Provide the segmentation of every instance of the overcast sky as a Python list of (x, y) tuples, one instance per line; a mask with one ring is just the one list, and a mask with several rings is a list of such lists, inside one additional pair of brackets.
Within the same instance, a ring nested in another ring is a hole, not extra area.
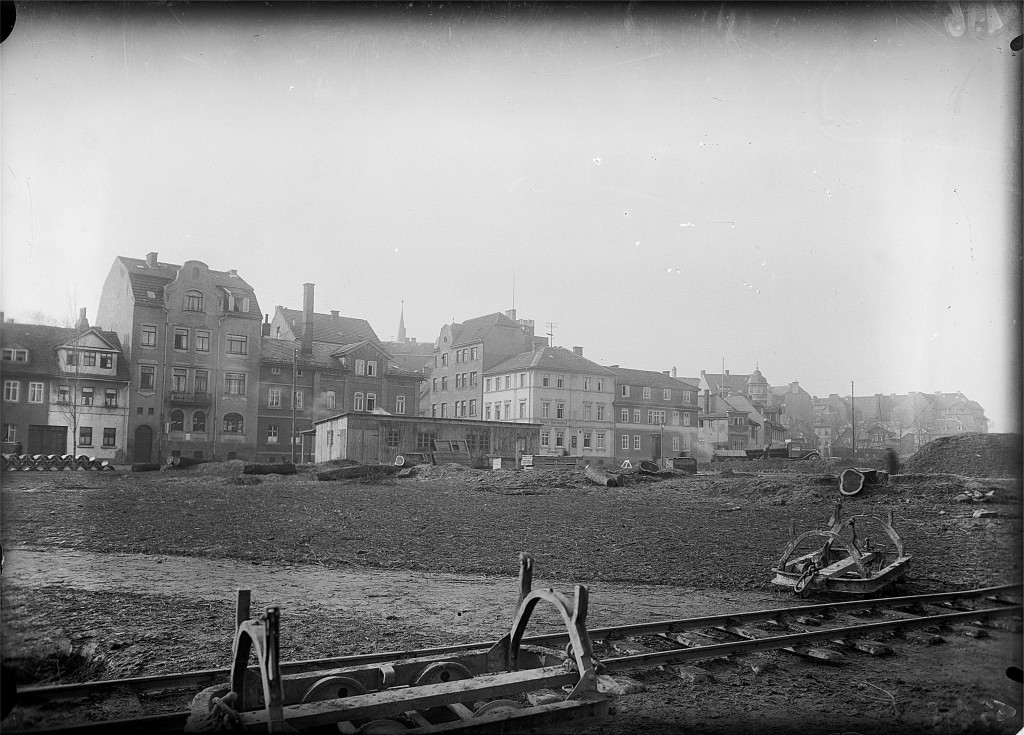
[(772, 386), (797, 381), (813, 395), (887, 393), (961, 391), (984, 406), (997, 431), (1018, 430), (1020, 250), (1020, 58), (1008, 45), (1021, 31), (1020, 4), (994, 3), (1000, 18), (968, 13), (959, 36), (947, 28), (950, 4), (805, 5), (567, 5), (515, 7), (387, 4), (373, 11), (342, 5), (52, 5), (19, 3), (16, 28), (1, 47), (2, 305), (7, 318), (64, 320), (84, 305), (93, 316), (113, 258), (157, 252), (164, 263), (200, 259), (219, 271), (234, 268), (254, 287), (265, 314), (279, 304), (301, 309), (303, 282), (316, 283), (316, 310), (367, 319), (383, 340), (396, 334), (402, 299), (408, 336), (433, 342), (443, 324), (514, 307), (561, 346), (581, 346), (597, 362), (697, 376), (701, 370), (749, 373), (758, 365)]

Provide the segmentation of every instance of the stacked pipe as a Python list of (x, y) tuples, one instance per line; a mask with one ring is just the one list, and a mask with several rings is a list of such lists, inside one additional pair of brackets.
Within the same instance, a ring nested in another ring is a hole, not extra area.
[(61, 455), (53, 454), (11, 454), (3, 455), (2, 470), (7, 471), (33, 471), (90, 469), (101, 470), (114, 470), (113, 465), (110, 460), (84, 455), (75, 456), (70, 454)]

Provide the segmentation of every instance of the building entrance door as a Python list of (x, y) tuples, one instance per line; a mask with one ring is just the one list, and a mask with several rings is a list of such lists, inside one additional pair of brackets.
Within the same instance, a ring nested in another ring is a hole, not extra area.
[(137, 427), (134, 438), (133, 461), (137, 463), (152, 463), (152, 449), (153, 433), (151, 427), (144, 425)]
[(652, 460), (656, 461), (656, 462), (660, 460), (662, 456), (662, 436), (660, 435), (653, 435), (653, 440), (652, 445), (653, 449), (652, 454)]

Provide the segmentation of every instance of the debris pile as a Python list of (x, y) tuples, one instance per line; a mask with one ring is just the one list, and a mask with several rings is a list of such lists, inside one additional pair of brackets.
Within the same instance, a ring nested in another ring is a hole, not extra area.
[(1020, 434), (989, 434), (972, 433), (940, 438), (928, 443), (908, 460), (903, 469), (905, 474), (953, 474), (971, 477), (1019, 477), (1022, 471), (1022, 438)]

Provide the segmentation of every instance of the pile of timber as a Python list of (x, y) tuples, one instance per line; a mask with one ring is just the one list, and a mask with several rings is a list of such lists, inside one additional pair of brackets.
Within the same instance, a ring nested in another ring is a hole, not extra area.
[(167, 459), (166, 464), (169, 468), (173, 467), (184, 468), (206, 463), (210, 461), (210, 460), (192, 458), (177, 456), (169, 456)]
[(250, 463), (246, 464), (243, 469), (243, 474), (250, 475), (266, 475), (270, 474), (291, 475), (296, 474), (296, 465), (291, 462), (266, 464)]
[(596, 484), (608, 487), (618, 487), (622, 486), (621, 476), (587, 465), (584, 469), (584, 473), (588, 480)]
[(346, 479), (352, 479), (374, 475), (390, 475), (398, 473), (402, 468), (392, 465), (354, 465), (327, 470), (317, 473), (317, 479), (321, 481), (326, 481)]

